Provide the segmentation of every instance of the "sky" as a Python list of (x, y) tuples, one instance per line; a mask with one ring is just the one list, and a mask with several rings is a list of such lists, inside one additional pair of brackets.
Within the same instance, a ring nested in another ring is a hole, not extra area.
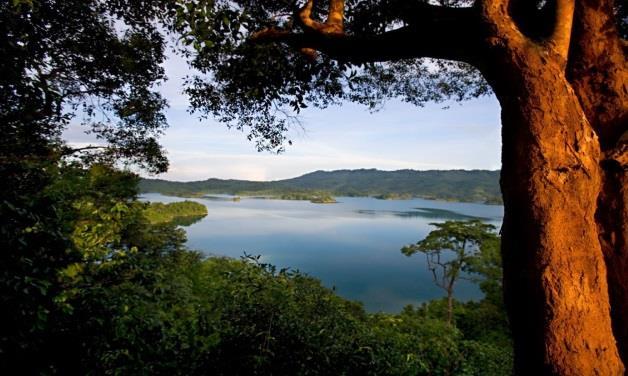
[[(182, 92), (182, 78), (189, 73), (186, 62), (171, 54), (164, 65), (169, 79), (159, 89), (169, 102), (167, 118), (170, 125), (161, 140), (170, 161), (169, 172), (155, 176), (140, 172), (144, 176), (180, 181), (203, 180), (209, 178), (258, 180), (276, 180), (294, 177), (317, 170), (372, 168), (384, 170), (413, 169), (417, 170), (440, 169), (498, 169), (500, 165), (500, 132), (499, 105), (493, 96), (460, 103), (443, 103), (417, 107), (397, 101), (389, 101), (379, 112), (371, 113), (366, 107), (348, 103), (324, 110), (308, 109), (301, 112), (300, 119), (304, 129), (292, 129), (288, 136), (294, 143), (282, 153), (258, 152), (253, 142), (247, 140), (246, 134), (209, 119), (200, 121), (198, 115), (189, 114), (187, 97)], [(90, 142), (90, 138), (71, 126), (65, 136), (70, 144), (81, 145)]]

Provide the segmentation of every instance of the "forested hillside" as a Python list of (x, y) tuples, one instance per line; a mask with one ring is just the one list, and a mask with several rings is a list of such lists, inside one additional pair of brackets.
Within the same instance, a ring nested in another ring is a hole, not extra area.
[(207, 194), (260, 195), (280, 196), (293, 192), (325, 191), (335, 196), (373, 196), (386, 199), (415, 197), (456, 201), (501, 203), (499, 184), (499, 171), (479, 170), (438, 170), (422, 171), (410, 170), (382, 171), (374, 169), (318, 171), (290, 179), (264, 182), (212, 179), (190, 182), (177, 182), (155, 179), (143, 179), (140, 183), (140, 191), (145, 192), (155, 192), (169, 195), (188, 196)]

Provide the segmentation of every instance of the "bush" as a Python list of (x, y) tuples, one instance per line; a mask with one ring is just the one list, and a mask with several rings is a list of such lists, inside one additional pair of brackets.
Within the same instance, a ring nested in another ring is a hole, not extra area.
[(238, 260), (219, 258), (200, 259), (197, 255), (185, 251), (168, 256), (155, 272), (160, 278), (141, 288), (137, 283), (125, 283), (113, 289), (106, 299), (112, 318), (105, 336), (99, 339), (98, 354), (86, 368), (97, 367), (99, 373), (132, 374), (147, 372), (152, 374), (279, 375), (498, 375), (509, 373), (511, 360), (507, 352), (490, 343), (465, 339), (462, 332), (439, 319), (425, 317), (422, 310), (409, 307), (399, 315), (382, 314), (368, 315), (360, 304), (341, 299), (315, 279), (294, 271), (276, 269), (253, 258)]

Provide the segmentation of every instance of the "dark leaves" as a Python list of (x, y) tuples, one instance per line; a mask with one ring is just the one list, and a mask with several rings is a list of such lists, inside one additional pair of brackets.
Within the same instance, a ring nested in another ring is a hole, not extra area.
[[(304, 107), (322, 108), (345, 101), (357, 102), (374, 109), (388, 99), (398, 98), (418, 106), (431, 101), (464, 100), (489, 93), (488, 87), (482, 78), (473, 68), (459, 63), (421, 60), (409, 60), (365, 65), (333, 60), (323, 54), (312, 60), (306, 58), (296, 49), (280, 43), (256, 44), (249, 40), (250, 34), (269, 27), (302, 32), (292, 18), (298, 4), (291, 1), (215, 1), (181, 2), (177, 12), (177, 30), (181, 33), (184, 44), (193, 47), (193, 51), (187, 50), (192, 65), (200, 74), (192, 78), (186, 92), (190, 96), (193, 109), (205, 115), (217, 117), (221, 121), (240, 130), (248, 130), (250, 139), (255, 140), (259, 149), (282, 150), (287, 129), (299, 123), (295, 118)], [(402, 23), (406, 2), (382, 1), (348, 1), (346, 13), (347, 32), (355, 34), (375, 34), (399, 27)], [(327, 3), (319, 0), (313, 15), (319, 19), (325, 16)]]

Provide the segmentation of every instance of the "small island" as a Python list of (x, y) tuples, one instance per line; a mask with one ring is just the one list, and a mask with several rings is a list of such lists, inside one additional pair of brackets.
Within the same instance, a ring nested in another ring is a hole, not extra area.
[(152, 224), (171, 223), (183, 225), (189, 225), (204, 217), (208, 214), (206, 206), (196, 202), (186, 200), (186, 201), (170, 203), (166, 204), (162, 203), (151, 203), (146, 207), (144, 214), (148, 221)]
[(309, 201), (312, 203), (322, 204), (326, 204), (337, 203), (335, 199), (330, 193), (326, 192), (294, 191), (296, 192), (284, 193), (277, 197), (278, 199), (285, 200), (300, 200)]
[(310, 202), (320, 204), (330, 204), (337, 203), (337, 202), (334, 197), (330, 196), (319, 196), (321, 197), (317, 197), (310, 199)]

